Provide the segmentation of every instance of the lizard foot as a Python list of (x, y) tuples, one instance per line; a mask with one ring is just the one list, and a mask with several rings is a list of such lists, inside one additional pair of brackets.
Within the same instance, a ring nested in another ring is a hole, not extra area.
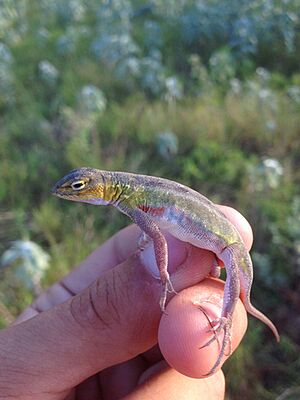
[(207, 342), (202, 346), (201, 345), (200, 349), (208, 346), (217, 339), (220, 334), (222, 330), (226, 326), (227, 322), (227, 318), (225, 317), (221, 317), (221, 318), (211, 321), (210, 322), (211, 327), (209, 328), (208, 332), (213, 332), (214, 336)]
[(165, 307), (167, 296), (168, 293), (172, 293), (177, 294), (177, 293), (175, 290), (169, 277), (168, 277), (164, 283), (163, 284), (163, 289), (160, 300), (160, 307), (162, 312), (165, 313)]
[[(227, 356), (231, 354), (231, 318), (222, 317), (219, 319), (211, 322), (212, 327), (211, 327), (210, 331), (213, 331), (214, 335), (210, 340), (200, 347), (200, 349), (204, 348), (208, 346), (217, 339), (221, 332), (224, 331), (224, 336), (221, 348), (217, 359), (215, 363), (209, 372), (204, 376), (208, 376), (214, 373), (219, 366), (225, 354)], [(226, 348), (229, 344), (229, 351), (230, 352), (226, 353)]]

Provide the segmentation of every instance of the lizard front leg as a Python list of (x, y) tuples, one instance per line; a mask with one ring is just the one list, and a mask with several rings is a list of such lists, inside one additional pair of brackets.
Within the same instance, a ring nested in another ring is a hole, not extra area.
[(160, 306), (162, 311), (164, 311), (168, 292), (172, 292), (176, 293), (171, 282), (167, 268), (168, 264), (168, 249), (166, 240), (160, 229), (156, 223), (144, 212), (138, 209), (132, 210), (126, 210), (127, 215), (137, 224), (145, 235), (151, 239), (153, 243), (156, 262), (158, 267), (160, 276), (161, 282), (163, 286), (163, 291), (160, 300)]

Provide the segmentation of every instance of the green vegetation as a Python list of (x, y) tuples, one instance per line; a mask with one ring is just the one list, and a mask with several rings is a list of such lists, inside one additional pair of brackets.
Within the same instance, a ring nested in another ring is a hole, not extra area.
[(50, 267), (33, 289), (15, 271), (25, 261), (15, 256), (12, 267), (0, 270), (0, 326), (4, 326), (32, 300), (40, 285), (45, 288), (62, 276), (109, 236), (129, 222), (113, 210), (63, 202), (51, 197), (49, 191), (53, 183), (72, 168), (84, 166), (158, 175), (183, 182), (218, 202), (236, 207), (247, 217), (253, 227), (255, 240), (252, 253), (255, 267), (253, 301), (276, 323), (282, 335), (282, 343), (276, 347), (268, 331), (258, 322), (251, 319), (246, 337), (239, 349), (225, 367), (228, 379), (228, 399), (274, 399), (286, 390), (300, 386), (299, 338), (300, 270), (300, 78), (299, 63), (300, 41), (300, 19), (298, 2), (290, 0), (284, 2), (273, 0), (220, 2), (211, 0), (205, 2), (187, 1), (109, 1), (103, 2), (78, 0), (54, 2), (31, 0), (5, 0), (0, 8), (0, 252), (4, 255), (13, 240), (32, 240), (51, 256)]

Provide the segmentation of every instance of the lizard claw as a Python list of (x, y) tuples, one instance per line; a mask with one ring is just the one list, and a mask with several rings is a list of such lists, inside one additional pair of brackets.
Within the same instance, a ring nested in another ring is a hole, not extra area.
[(199, 348), (202, 349), (208, 346), (217, 339), (223, 329), (225, 332), (225, 328), (228, 324), (229, 326), (228, 319), (225, 317), (221, 317), (221, 318), (211, 321), (210, 322), (211, 328), (207, 331), (209, 332), (213, 332), (214, 336), (210, 339), (202, 346)]
[(163, 283), (163, 289), (162, 294), (160, 300), (160, 307), (162, 312), (165, 313), (165, 307), (167, 296), (168, 293), (172, 293), (177, 294), (177, 293), (175, 290), (169, 277), (168, 276), (165, 283)]
[(226, 326), (227, 322), (227, 318), (225, 317), (221, 317), (220, 319), (216, 320), (210, 321), (211, 328), (207, 331), (209, 332), (213, 332), (214, 336), (207, 342), (199, 348), (201, 349), (208, 346), (217, 339), (220, 334), (222, 330)]
[[(202, 346), (201, 345), (200, 349), (204, 348), (208, 346), (217, 339), (223, 329), (224, 332), (224, 336), (221, 348), (217, 359), (215, 363), (211, 369), (205, 376), (208, 376), (214, 373), (220, 364), (225, 354), (227, 356), (231, 354), (231, 318), (222, 317), (218, 320), (212, 321), (212, 325), (215, 324), (211, 328), (210, 330), (213, 331), (214, 335), (211, 339)], [(228, 344), (229, 346), (229, 351), (230, 352), (226, 353), (226, 348)]]

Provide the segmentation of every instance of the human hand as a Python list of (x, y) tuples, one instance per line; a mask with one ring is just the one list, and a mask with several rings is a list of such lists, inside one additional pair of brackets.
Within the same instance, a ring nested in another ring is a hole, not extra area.
[[(206, 314), (213, 320), (221, 311), (223, 296), (223, 283), (207, 277), (214, 259), (213, 254), (167, 236), (170, 256), (169, 267), (172, 283), (177, 291), (183, 290), (168, 303), (166, 315), (162, 315), (159, 306), (161, 287), (158, 280), (153, 278), (143, 263), (152, 270), (154, 257), (150, 247), (145, 249), (141, 257), (137, 247), (139, 231), (134, 225), (121, 231), (106, 242), (86, 259), (80, 266), (42, 295), (21, 315), (13, 326), (0, 332), (0, 399), (44, 400), (79, 399), (144, 399), (156, 397), (160, 399), (190, 399), (202, 397), (211, 400), (224, 399), (224, 378), (221, 371), (203, 379), (191, 379), (203, 376), (209, 371), (217, 358), (218, 346), (217, 341), (205, 348), (199, 349), (211, 335)], [(221, 207), (223, 211), (239, 230), (247, 248), (252, 246), (252, 230), (242, 216), (233, 209)], [(233, 320), (232, 349), (236, 348), (245, 331), (247, 322), (245, 310), (239, 300)], [(157, 335), (162, 353), (173, 368), (167, 366), (157, 346)], [(201, 304), (206, 313), (192, 304), (195, 300)]]

